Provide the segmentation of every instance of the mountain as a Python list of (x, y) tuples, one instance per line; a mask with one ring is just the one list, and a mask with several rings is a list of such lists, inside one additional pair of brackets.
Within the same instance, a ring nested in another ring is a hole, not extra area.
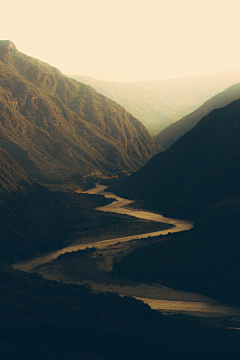
[[(157, 360), (162, 357), (168, 359), (185, 360), (196, 359), (239, 359), (239, 331), (213, 326), (190, 317), (180, 316), (166, 316), (154, 310), (142, 302), (127, 296), (122, 297), (112, 293), (94, 293), (86, 286), (45, 280), (37, 274), (30, 274), (15, 270), (9, 266), (11, 262), (30, 258), (44, 252), (52, 251), (60, 246), (65, 237), (66, 225), (72, 228), (74, 224), (74, 215), (81, 228), (83, 218), (87, 219), (89, 224), (87, 229), (91, 231), (96, 217), (106, 215), (109, 223), (109, 214), (99, 214), (89, 218), (86, 206), (78, 212), (76, 211), (80, 203), (80, 199), (86, 196), (94, 203), (95, 195), (63, 193), (68, 209), (59, 202), (56, 194), (37, 184), (16, 162), (5, 150), (0, 149), (0, 290), (1, 296), (0, 329), (1, 335), (0, 339), (1, 355), (3, 359), (34, 359), (59, 360), (67, 358), (89, 360), (100, 359)], [(179, 269), (179, 254), (177, 244), (165, 241), (172, 246), (170, 253), (177, 258), (174, 269)], [(159, 250), (150, 256), (150, 263), (146, 270), (146, 276), (156, 262), (156, 256)], [(143, 269), (149, 261), (148, 254), (150, 249), (145, 249), (145, 260), (140, 264)], [(132, 276), (135, 266), (133, 261), (127, 278)], [(72, 195), (75, 207), (67, 201)], [(69, 216), (67, 210), (72, 207)], [(234, 254), (238, 254), (234, 246)], [(227, 267), (224, 273), (229, 273)], [(175, 278), (179, 279), (179, 272)]]
[(153, 93), (157, 96), (166, 104), (176, 107), (186, 113), (184, 114), (191, 112), (200, 106), (204, 102), (213, 96), (230, 86), (240, 81), (240, 69), (233, 69), (214, 74), (201, 76), (188, 76), (175, 79), (171, 79), (152, 81), (143, 81), (133, 82), (129, 84), (154, 92)]
[(240, 145), (240, 99), (223, 108), (215, 110), (205, 117), (191, 130), (182, 137), (166, 151), (153, 157), (148, 163), (137, 172), (126, 179), (121, 187), (121, 191), (125, 196), (129, 196), (133, 198), (151, 201), (157, 204), (162, 211), (173, 212), (173, 209), (178, 209), (178, 214), (186, 217), (193, 218), (197, 217), (212, 206), (215, 206), (226, 198), (230, 199), (234, 199), (239, 196), (240, 186), (239, 188), (240, 176), (239, 167)]
[(187, 218), (195, 221), (194, 228), (188, 232), (170, 236), (155, 245), (143, 248), (128, 256), (114, 269), (115, 273), (123, 275), (128, 274), (128, 278), (153, 282), (183, 290), (197, 292), (227, 303), (240, 304), (240, 271), (239, 260), (240, 254), (239, 231), (240, 203), (240, 173), (239, 169), (240, 149), (240, 100), (236, 100), (224, 108), (216, 109), (201, 120), (196, 126), (183, 136), (166, 151), (153, 157), (144, 167), (120, 184), (115, 184), (114, 191), (124, 196), (146, 201), (148, 208), (157, 210), (171, 217)]
[(74, 75), (73, 78), (96, 89), (98, 92), (110, 98), (118, 103), (142, 122), (152, 136), (157, 134), (167, 126), (181, 118), (181, 117), (187, 113), (183, 111), (176, 106), (171, 106), (164, 103), (159, 96), (156, 95), (153, 91), (135, 86), (127, 83), (108, 82), (99, 80), (89, 77), (78, 75)]
[(233, 85), (222, 92), (216, 95), (207, 101), (195, 111), (169, 126), (159, 133), (155, 138), (166, 150), (183, 135), (195, 126), (202, 118), (208, 114), (213, 110), (217, 108), (221, 108), (240, 98), (240, 83), (236, 83), (238, 84)]
[(0, 41), (0, 147), (6, 149), (28, 174), (36, 180), (46, 184), (56, 184), (77, 183), (85, 181), (88, 175), (111, 176), (122, 171), (135, 171), (145, 163), (155, 154), (162, 149), (151, 137), (144, 126), (123, 108), (104, 96), (99, 94), (92, 88), (65, 76), (57, 69), (45, 63), (19, 52), (14, 44), (8, 40)]
[(59, 201), (54, 197), (50, 191), (36, 183), (33, 179), (29, 177), (10, 155), (4, 150), (0, 149), (0, 215), (1, 219), (0, 224), (0, 260), (11, 261), (14, 259), (24, 259), (40, 251), (48, 251), (61, 245), (63, 228), (61, 226), (61, 221), (57, 221), (60, 205)]

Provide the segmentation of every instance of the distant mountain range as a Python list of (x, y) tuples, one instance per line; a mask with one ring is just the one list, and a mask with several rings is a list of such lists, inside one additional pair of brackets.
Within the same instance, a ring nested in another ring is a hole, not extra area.
[(187, 113), (177, 107), (168, 105), (162, 101), (160, 97), (150, 90), (135, 86), (131, 84), (124, 83), (110, 82), (98, 80), (93, 78), (79, 75), (75, 75), (73, 78), (81, 82), (89, 85), (96, 89), (100, 93), (112, 99), (122, 106), (144, 124), (151, 135), (156, 135), (167, 126), (183, 117)]
[(111, 176), (122, 171), (127, 171), (131, 172), (137, 170), (155, 154), (161, 150), (160, 145), (152, 139), (144, 126), (122, 107), (104, 96), (99, 94), (92, 88), (65, 76), (57, 69), (47, 64), (19, 52), (13, 43), (7, 40), (0, 42), (0, 147), (6, 149), (28, 174), (42, 183), (48, 184), (81, 183), (88, 175), (105, 176)]
[(97, 91), (115, 101), (124, 107), (145, 125), (151, 135), (155, 136), (166, 127), (174, 123), (185, 115), (196, 109), (211, 97), (224, 90), (228, 87), (240, 81), (240, 69), (235, 70), (230, 70), (210, 75), (200, 76), (192, 76), (173, 79), (154, 81), (141, 81), (129, 83), (122, 83), (103, 81), (80, 75), (71, 76), (76, 80), (94, 87)]
[(202, 118), (208, 114), (213, 110), (217, 108), (221, 108), (229, 104), (235, 100), (240, 99), (240, 83), (236, 83), (238, 84), (233, 85), (222, 92), (216, 95), (207, 101), (201, 106), (196, 110), (173, 124), (167, 127), (156, 136), (153, 138), (162, 145), (164, 149), (167, 149), (183, 135), (195, 126)]
[(233, 69), (213, 74), (200, 76), (188, 76), (175, 79), (170, 79), (155, 81), (140, 81), (129, 83), (132, 85), (151, 91), (162, 100), (165, 104), (176, 107), (186, 113), (184, 114), (191, 112), (200, 106), (204, 102), (213, 96), (230, 86), (240, 81), (240, 69)]

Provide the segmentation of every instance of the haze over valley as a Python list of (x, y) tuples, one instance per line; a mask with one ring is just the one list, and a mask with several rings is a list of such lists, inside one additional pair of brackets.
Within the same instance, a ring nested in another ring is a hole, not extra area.
[(182, 77), (175, 79), (148, 81), (142, 81), (127, 83), (107, 82), (80, 75), (74, 75), (73, 78), (79, 81), (92, 86), (99, 92), (120, 104), (125, 108), (143, 123), (151, 135), (155, 136), (167, 127), (189, 113), (196, 109), (211, 97), (240, 81), (240, 70), (230, 70), (210, 75)]
[(68, 359), (97, 360), (158, 360), (163, 358), (167, 360), (238, 360), (240, 351), (240, 254), (239, 229), (240, 205), (240, 74), (238, 38), (240, 3), (235, 0), (193, 2), (189, 0), (171, 1), (105, 1), (10, 0), (1, 3), (0, 80), (0, 358), (6, 360), (64, 360)]

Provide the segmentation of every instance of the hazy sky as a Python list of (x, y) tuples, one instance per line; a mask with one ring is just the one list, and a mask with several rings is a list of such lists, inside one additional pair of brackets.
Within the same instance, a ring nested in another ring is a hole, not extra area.
[(56, 66), (65, 74), (74, 75), (79, 74), (110, 81), (156, 80), (179, 77), (187, 75), (199, 75), (213, 73), (234, 68), (240, 68), (240, 0), (62, 0), (0, 0), (0, 39), (7, 39), (12, 40), (20, 51)]

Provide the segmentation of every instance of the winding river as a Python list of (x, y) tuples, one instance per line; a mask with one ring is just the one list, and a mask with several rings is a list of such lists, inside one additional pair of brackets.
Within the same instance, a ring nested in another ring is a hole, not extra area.
[[(155, 284), (148, 285), (144, 284), (136, 286), (125, 286), (121, 285), (121, 288), (113, 284), (99, 283), (90, 282), (92, 289), (97, 292), (102, 291), (111, 291), (123, 296), (132, 296), (147, 303), (151, 307), (158, 310), (163, 313), (182, 313), (192, 315), (205, 317), (222, 316), (236, 316), (240, 315), (240, 309), (232, 307), (227, 307), (202, 295), (178, 291)], [(162, 235), (175, 232), (186, 231), (193, 227), (193, 223), (189, 221), (167, 218), (161, 215), (141, 210), (125, 208), (134, 201), (121, 198), (114, 194), (103, 191), (108, 187), (106, 186), (97, 184), (96, 187), (85, 192), (89, 194), (101, 194), (108, 198), (115, 199), (112, 203), (96, 209), (100, 211), (111, 212), (132, 216), (143, 219), (171, 224), (174, 225), (170, 229), (143, 234), (129, 236), (96, 242), (91, 242), (84, 244), (69, 246), (62, 249), (28, 261), (13, 264), (12, 267), (26, 272), (31, 272), (36, 271), (39, 266), (46, 264), (63, 254), (75, 251), (82, 250), (93, 247), (99, 249), (104, 249), (112, 245), (119, 243), (127, 242), (131, 240), (140, 239)]]

